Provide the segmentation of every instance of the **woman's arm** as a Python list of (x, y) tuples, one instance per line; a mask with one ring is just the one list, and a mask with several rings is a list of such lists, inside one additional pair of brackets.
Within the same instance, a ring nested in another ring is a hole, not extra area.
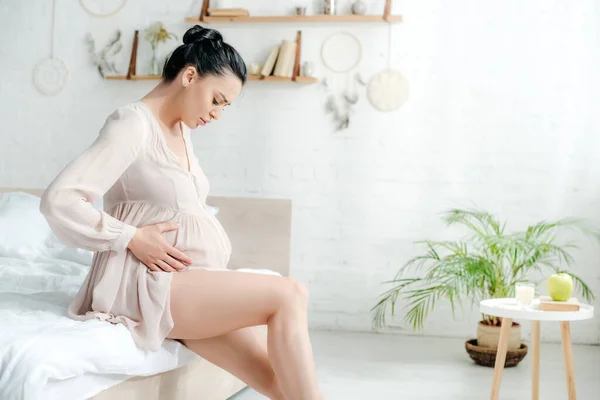
[(68, 245), (94, 251), (124, 251), (136, 232), (136, 227), (124, 223), (104, 212), (93, 207), (92, 203), (102, 197), (134, 161), (142, 154), (146, 140), (146, 131), (142, 119), (134, 110), (127, 108), (120, 108), (108, 117), (97, 138), (93, 144), (63, 169), (42, 195), (40, 210), (57, 236)]

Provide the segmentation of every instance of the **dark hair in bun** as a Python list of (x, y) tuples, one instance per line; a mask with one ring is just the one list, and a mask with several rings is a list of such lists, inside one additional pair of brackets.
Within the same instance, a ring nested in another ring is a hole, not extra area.
[(214, 75), (224, 75), (228, 73), (232, 73), (240, 79), (243, 85), (246, 81), (247, 77), (247, 69), (244, 61), (240, 54), (230, 45), (224, 42), (221, 34), (217, 30), (204, 28), (196, 24), (186, 32), (183, 37), (183, 44), (177, 47), (173, 52), (165, 64), (162, 75), (164, 80), (169, 82), (174, 80), (180, 71), (188, 66), (193, 66), (197, 69), (199, 76)]

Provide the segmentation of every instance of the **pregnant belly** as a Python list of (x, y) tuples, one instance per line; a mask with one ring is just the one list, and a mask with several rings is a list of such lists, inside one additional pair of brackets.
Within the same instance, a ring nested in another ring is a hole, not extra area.
[(197, 215), (186, 214), (179, 211), (145, 203), (120, 203), (111, 210), (111, 215), (126, 223), (139, 227), (164, 222), (169, 222), (179, 224), (179, 228), (173, 231), (164, 232), (163, 236), (169, 244), (182, 251), (193, 260), (191, 267), (217, 269), (222, 269), (226, 268), (231, 256), (231, 243), (226, 233), (220, 223), (210, 211)]

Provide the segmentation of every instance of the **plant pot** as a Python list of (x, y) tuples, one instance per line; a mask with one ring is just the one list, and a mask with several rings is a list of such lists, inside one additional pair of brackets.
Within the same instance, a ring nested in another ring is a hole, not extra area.
[[(465, 348), (471, 359), (478, 365), (489, 367), (495, 367), (496, 353), (497, 349), (492, 349), (488, 347), (484, 347), (478, 346), (477, 339), (470, 339), (465, 342)], [(524, 344), (520, 344), (519, 348), (515, 350), (508, 350), (507, 353), (504, 367), (508, 368), (516, 366), (520, 361), (524, 359), (528, 351), (528, 347)]]
[[(495, 350), (497, 349), (499, 340), (501, 327), (499, 326), (494, 326), (484, 325), (481, 321), (478, 323), (477, 334), (477, 340), (478, 346)], [(508, 348), (510, 350), (518, 350), (521, 346), (521, 328), (520, 324), (513, 322), (509, 335)]]

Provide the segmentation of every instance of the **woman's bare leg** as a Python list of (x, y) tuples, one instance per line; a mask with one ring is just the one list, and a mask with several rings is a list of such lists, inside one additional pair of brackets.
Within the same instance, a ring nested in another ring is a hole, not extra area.
[(281, 385), (282, 390), (287, 400), (315, 400), (320, 399), (307, 322), (307, 304), (308, 296), (305, 288), (294, 279), (276, 276), (230, 271), (190, 270), (174, 273), (172, 278), (170, 299), (172, 315), (175, 325), (168, 337), (176, 339), (205, 339), (223, 335), (251, 326), (268, 325), (268, 357)]
[(203, 339), (182, 339), (183, 344), (206, 360), (222, 368), (243, 381), (253, 389), (273, 400), (285, 400), (282, 390), (267, 355), (267, 337), (255, 327), (241, 329), (221, 336)]

